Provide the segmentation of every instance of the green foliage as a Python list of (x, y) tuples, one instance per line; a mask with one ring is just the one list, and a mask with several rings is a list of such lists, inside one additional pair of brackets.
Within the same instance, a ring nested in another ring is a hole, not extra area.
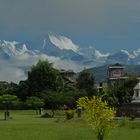
[(114, 107), (118, 106), (119, 103), (118, 98), (117, 98), (115, 93), (111, 91), (113, 90), (112, 89), (107, 87), (103, 89), (102, 93), (99, 93), (99, 96), (103, 99), (101, 100), (107, 101), (109, 105)]
[(28, 97), (26, 101), (26, 103), (28, 106), (33, 108), (36, 109), (40, 107), (44, 106), (44, 100), (39, 98), (35, 96), (31, 96), (33, 97)]
[(59, 107), (59, 106), (63, 104), (63, 99), (62, 101), (63, 97), (63, 94), (60, 92), (59, 92), (52, 90), (45, 90), (40, 93), (41, 99), (42, 97), (45, 101), (46, 106), (49, 108), (55, 109)]
[(65, 104), (70, 107), (72, 107), (72, 108), (76, 106), (76, 102), (79, 98), (87, 95), (87, 91), (86, 93), (85, 90), (81, 90), (76, 87), (76, 86), (68, 84), (69, 85), (65, 85), (64, 88), (63, 93), (63, 97), (62, 101), (63, 99), (63, 104)]
[(25, 81), (20, 81), (20, 82), (16, 88), (15, 91), (16, 96), (18, 96), (18, 97), (21, 101), (25, 102), (28, 96), (29, 96), (28, 91), (29, 93), (29, 85), (27, 80)]
[(8, 111), (9, 106), (14, 105), (16, 104), (18, 100), (17, 96), (6, 94), (1, 96), (0, 97), (0, 103), (5, 106)]
[(123, 116), (119, 119), (121, 119), (119, 122), (119, 126), (122, 127), (126, 126), (126, 125), (128, 122), (128, 118), (125, 116)]
[(80, 72), (78, 77), (77, 80), (77, 87), (81, 90), (85, 90), (87, 92), (88, 96), (92, 96), (96, 94), (96, 89), (95, 91), (94, 85), (95, 79), (93, 75), (86, 70), (84, 70)]
[[(0, 113), (0, 138), (3, 140), (54, 140), (96, 140), (96, 136), (95, 134), (82, 118), (81, 119), (77, 119), (75, 118), (69, 121), (65, 121), (65, 115), (63, 111), (57, 110), (55, 119), (49, 118), (45, 119), (45, 118), (36, 117), (35, 113), (34, 115), (32, 111), (33, 110), (12, 110), (11, 112), (14, 119), (7, 123), (8, 122), (3, 122), (1, 119), (3, 118), (1, 110)], [(117, 127), (114, 129), (111, 131), (113, 132), (108, 135), (107, 134), (106, 140), (139, 140), (140, 138), (140, 120), (136, 120), (132, 121), (128, 121), (128, 124), (124, 127)]]
[(130, 77), (124, 81), (121, 81), (114, 85), (113, 87), (109, 88), (104, 88), (102, 93), (99, 94), (100, 97), (104, 100), (108, 102), (109, 104), (110, 105), (114, 107), (117, 107), (123, 105), (125, 103), (130, 103), (132, 99), (134, 91), (133, 90), (134, 87), (138, 81), (136, 78), (137, 77), (132, 76)]
[(29, 90), (31, 95), (37, 95), (38, 97), (38, 93), (39, 93), (44, 90), (58, 90), (58, 89), (60, 90), (63, 84), (62, 83), (63, 81), (60, 74), (58, 70), (55, 69), (51, 66), (53, 65), (47, 62), (49, 61), (45, 61), (39, 60), (39, 62), (37, 64), (32, 66), (31, 70), (28, 74), (28, 78)]
[(6, 110), (5, 114), (5, 118), (3, 119), (7, 120), (11, 117), (10, 116), (9, 110), (8, 112), (10, 106), (14, 106), (14, 105), (18, 104), (18, 100), (17, 96), (6, 94), (5, 95), (1, 95), (0, 98), (0, 104), (4, 105), (4, 106)]
[(70, 109), (71, 110), (65, 110), (66, 119), (69, 120), (73, 118), (75, 113), (75, 111)]
[(125, 103), (129, 103), (131, 102), (134, 91), (133, 90), (134, 87), (138, 81), (136, 78), (137, 77), (129, 77), (128, 79), (123, 82), (120, 82), (112, 88), (112, 96), (115, 96), (118, 100), (118, 105), (116, 106), (120, 106)]
[(45, 114), (41, 115), (41, 118), (52, 118), (52, 115), (46, 112)]
[(103, 102), (102, 99), (96, 96), (90, 99), (88, 97), (84, 97), (80, 98), (77, 102), (79, 106), (83, 107), (85, 110), (86, 115), (86, 119), (87, 119), (89, 123), (96, 132), (97, 134), (97, 139), (99, 140), (103, 140), (103, 139), (105, 135), (109, 130), (111, 128), (114, 126), (113, 119), (114, 115), (115, 117), (115, 112), (114, 108), (109, 107), (106, 101)]
[(15, 94), (15, 89), (16, 89), (18, 85), (14, 83), (10, 82), (12, 83), (0, 83), (0, 95), (7, 94), (11, 94), (12, 96), (14, 92)]
[(60, 92), (59, 92), (52, 90), (46, 90), (42, 91), (40, 95), (42, 99), (43, 98), (45, 101), (45, 103), (46, 107), (51, 109), (52, 113), (51, 117), (52, 116), (53, 118), (55, 114), (55, 110), (59, 108), (59, 107), (63, 105), (63, 94)]

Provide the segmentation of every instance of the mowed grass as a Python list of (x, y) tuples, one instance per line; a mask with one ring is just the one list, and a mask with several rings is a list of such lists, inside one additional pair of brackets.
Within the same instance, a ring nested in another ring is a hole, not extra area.
[[(11, 111), (11, 113), (12, 119), (5, 121), (3, 119), (3, 111), (0, 111), (0, 139), (3, 140), (96, 140), (96, 136), (94, 132), (86, 122), (81, 119), (78, 119), (76, 116), (74, 119), (67, 121), (63, 113), (57, 112), (56, 117), (54, 118), (40, 118), (40, 116), (35, 114), (35, 111), (27, 110), (29, 111)], [(140, 138), (140, 120), (135, 120), (137, 121), (128, 121), (126, 125), (126, 126), (114, 128), (109, 135), (105, 137), (105, 140), (139, 140)]]

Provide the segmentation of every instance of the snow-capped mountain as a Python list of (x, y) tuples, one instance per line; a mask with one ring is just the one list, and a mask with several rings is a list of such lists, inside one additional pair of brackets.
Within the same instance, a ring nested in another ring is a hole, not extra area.
[(48, 37), (44, 39), (43, 50), (42, 49), (43, 54), (44, 52), (48, 55), (58, 57), (65, 60), (70, 60), (81, 65), (85, 67), (89, 67), (94, 66), (94, 67), (102, 64), (106, 62), (105, 61), (107, 57), (110, 54), (103, 54), (101, 53), (93, 47), (91, 46), (87, 48), (81, 48), (77, 45), (72, 42), (73, 41), (68, 38), (63, 36), (54, 35), (50, 34), (52, 35), (48, 35)]
[(132, 51), (134, 52), (129, 52), (126, 50), (122, 50), (113, 54), (110, 54), (107, 58), (106, 63), (108, 64), (112, 63), (110, 64), (115, 63), (130, 64), (140, 64), (140, 49), (136, 50)]
[(59, 69), (71, 69), (75, 71), (76, 72), (86, 68), (96, 67), (110, 63), (134, 64), (140, 64), (140, 49), (129, 52), (126, 50), (122, 50), (113, 54), (108, 53), (104, 54), (97, 50), (93, 47), (91, 46), (82, 48), (74, 43), (72, 40), (66, 37), (58, 35), (50, 34), (46, 38), (45, 36), (43, 46), (39, 47), (42, 48), (37, 50), (29, 49), (29, 48), (25, 43), (21, 43), (16, 41), (10, 41), (0, 40), (0, 65), (1, 63), (0, 72), (0, 81), (8, 81), (8, 82), (12, 81), (17, 83), (21, 80), (25, 80), (27, 77), (27, 70), (34, 64), (36, 64), (39, 59), (46, 59), (50, 62), (53, 63), (54, 67), (58, 68)]

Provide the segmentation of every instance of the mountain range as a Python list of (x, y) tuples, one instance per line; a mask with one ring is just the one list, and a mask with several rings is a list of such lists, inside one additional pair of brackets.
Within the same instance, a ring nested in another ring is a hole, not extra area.
[(126, 50), (121, 50), (118, 52), (111, 54), (113, 53), (108, 53), (104, 54), (97, 50), (93, 47), (91, 46), (82, 48), (74, 43), (72, 40), (67, 37), (51, 33), (46, 37), (44, 39), (43, 45), (35, 49), (32, 47), (25, 44), (27, 43), (23, 43), (15, 41), (10, 41), (0, 40), (0, 65), (1, 63), (0, 72), (0, 81), (6, 81), (10, 82), (12, 81), (17, 83), (21, 80), (25, 80), (27, 77), (27, 73), (31, 66), (37, 63), (38, 60), (41, 59), (45, 60), (46, 59), (51, 63), (53, 63), (54, 67), (58, 69), (71, 69), (75, 71), (76, 72), (78, 72), (85, 68), (89, 68), (102, 66), (108, 64), (116, 63), (127, 64), (136, 64), (134, 65), (140, 64), (140, 49), (129, 52)]

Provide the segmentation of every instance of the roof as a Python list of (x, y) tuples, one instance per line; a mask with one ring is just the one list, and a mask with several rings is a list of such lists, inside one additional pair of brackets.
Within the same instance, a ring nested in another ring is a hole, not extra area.
[(134, 88), (134, 90), (140, 90), (140, 81)]
[(110, 65), (112, 66), (124, 66), (122, 64), (116, 63), (114, 64)]
[(109, 68), (119, 68), (124, 69), (124, 66), (118, 63), (116, 63), (111, 65), (110, 64)]
[(61, 73), (70, 73), (74, 74), (76, 73), (72, 70), (68, 70), (63, 69), (59, 70), (60, 72)]
[(127, 79), (129, 77), (113, 77), (109, 78), (109, 80), (118, 80)]

